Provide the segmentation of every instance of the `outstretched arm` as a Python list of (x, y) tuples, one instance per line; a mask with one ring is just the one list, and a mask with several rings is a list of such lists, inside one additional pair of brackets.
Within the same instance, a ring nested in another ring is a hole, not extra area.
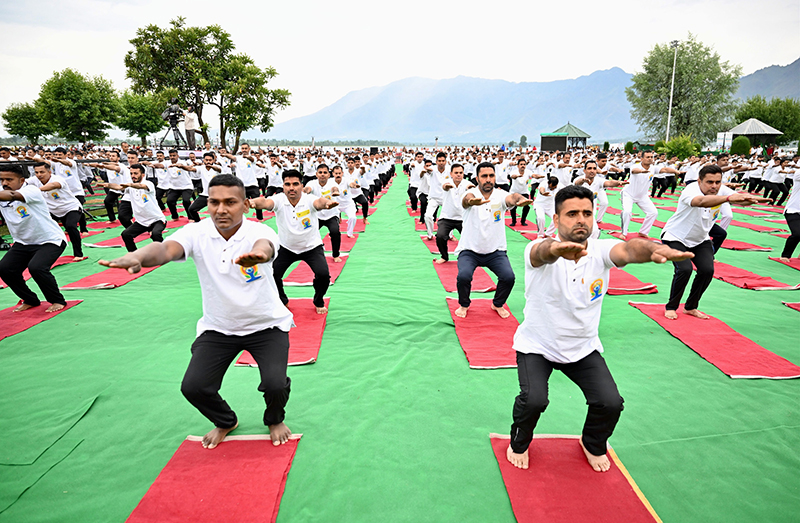
[(622, 267), (631, 263), (645, 263), (649, 262), (664, 263), (667, 261), (681, 261), (695, 257), (693, 253), (676, 250), (664, 245), (648, 240), (634, 238), (629, 241), (616, 244), (610, 251), (610, 257), (617, 267)]
[(271, 241), (262, 238), (255, 242), (251, 251), (241, 255), (233, 262), (244, 267), (249, 267), (261, 263), (265, 263), (273, 258), (275, 250)]
[(175, 260), (181, 259), (184, 255), (184, 250), (182, 245), (175, 241), (167, 240), (163, 242), (155, 242), (122, 257), (109, 261), (100, 259), (99, 264), (110, 268), (116, 268), (127, 269), (129, 273), (134, 274), (140, 272), (142, 268), (159, 266)]
[(526, 206), (532, 204), (533, 200), (526, 198), (520, 194), (512, 193), (507, 195), (505, 199), (506, 206), (510, 208), (515, 206), (520, 207)]
[(337, 201), (321, 197), (314, 200), (313, 205), (316, 210), (322, 210), (331, 209), (339, 205)]
[(249, 201), (250, 208), (258, 209), (262, 210), (273, 211), (274, 207), (274, 201), (270, 198), (266, 198), (262, 196), (257, 198), (251, 199)]

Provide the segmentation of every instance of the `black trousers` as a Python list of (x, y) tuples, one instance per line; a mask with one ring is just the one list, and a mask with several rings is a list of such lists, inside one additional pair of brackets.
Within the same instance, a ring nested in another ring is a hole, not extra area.
[(460, 220), (454, 220), (441, 218), (437, 222), (436, 243), (442, 259), (448, 262), (449, 258), (447, 245), (450, 234), (454, 229), (462, 233), (462, 228), (463, 222)]
[(26, 268), (44, 295), (46, 301), (52, 304), (62, 304), (66, 305), (66, 301), (60, 291), (57, 283), (51, 272), (51, 267), (66, 248), (66, 242), (62, 241), (59, 245), (49, 243), (37, 245), (24, 245), (16, 241), (0, 261), (0, 277), (23, 303), (32, 306), (38, 306), (41, 302), (35, 293), (31, 291), (24, 280), (23, 273)]
[(412, 210), (416, 211), (417, 209), (418, 200), (416, 192), (417, 192), (417, 187), (409, 186), (407, 192), (411, 206)]
[(155, 242), (163, 242), (163, 236), (162, 234), (166, 225), (164, 221), (159, 220), (154, 222), (149, 226), (145, 226), (138, 222), (134, 222), (121, 233), (121, 236), (129, 253), (137, 250), (134, 240), (136, 237), (145, 232), (149, 231), (151, 240)]
[(332, 248), (332, 254), (334, 258), (340, 256), (341, 240), (340, 224), (339, 217), (335, 216), (326, 220), (319, 219), (319, 228), (325, 227), (328, 229)]
[(258, 178), (257, 180), (260, 193), (262, 195), (266, 196), (267, 184), (267, 179), (265, 178)]
[(651, 197), (655, 197), (658, 190), (663, 194), (663, 192), (666, 188), (666, 178), (653, 178), (651, 188)]
[(781, 256), (787, 258), (791, 258), (798, 244), (800, 244), (800, 213), (785, 213), (784, 216), (790, 229), (791, 234), (786, 240), (784, 248)]
[(471, 302), (470, 298), (471, 284), (475, 270), (478, 266), (488, 268), (498, 277), (497, 286), (492, 302), (495, 307), (502, 307), (506, 302), (515, 282), (515, 276), (511, 267), (506, 251), (496, 251), (486, 254), (481, 254), (468, 250), (462, 250), (458, 257), (458, 265), (457, 286), (459, 306), (469, 307)]
[(367, 199), (363, 193), (362, 194), (352, 199), (356, 205), (361, 205), (362, 213), (363, 217), (365, 221), (368, 219), (369, 203)]
[(330, 284), (330, 272), (324, 254), (324, 247), (320, 245), (310, 250), (300, 253), (296, 253), (284, 248), (280, 249), (277, 257), (273, 263), (273, 273), (279, 295), (281, 300), (284, 305), (288, 304), (289, 300), (285, 293), (282, 279), (286, 271), (290, 265), (297, 261), (303, 261), (309, 266), (314, 274), (313, 287), (315, 292), (313, 302), (316, 307), (324, 307), (324, 296)]
[(85, 195), (76, 195), (76, 199), (81, 203), (81, 207), (79, 224), (80, 232), (84, 233), (88, 231), (86, 219), (84, 211), (85, 207)]
[(83, 257), (82, 244), (81, 236), (78, 227), (83, 214), (81, 210), (75, 210), (67, 213), (61, 217), (57, 217), (51, 214), (53, 220), (63, 225), (72, 245), (73, 256), (78, 257)]
[(289, 341), (288, 333), (274, 327), (244, 336), (232, 336), (213, 331), (204, 331), (194, 342), (191, 348), (192, 356), (181, 385), (181, 391), (188, 401), (217, 427), (226, 429), (235, 426), (237, 422), (236, 414), (220, 396), (219, 392), (225, 372), (241, 351), (247, 350), (257, 362), (261, 380), (258, 390), (262, 392), (266, 405), (264, 416), (264, 424), (269, 426), (283, 422), (285, 415), (285, 406), (288, 401), (291, 381), (287, 376)]
[[(246, 198), (258, 198), (260, 195), (260, 191), (258, 186), (245, 186)], [(256, 217), (259, 221), (263, 220), (263, 209), (256, 209)]]
[(677, 241), (667, 241), (662, 239), (663, 243), (676, 250), (692, 252), (695, 256), (691, 259), (678, 262), (674, 262), (674, 272), (669, 301), (666, 305), (666, 310), (677, 310), (693, 270), (692, 265), (696, 266), (697, 272), (689, 296), (685, 303), (685, 310), (694, 310), (698, 308), (700, 299), (712, 280), (714, 273), (714, 254), (712, 242), (707, 240), (696, 246), (690, 248)]
[(748, 184), (748, 192), (755, 193), (761, 190), (762, 186), (762, 178), (750, 178)]
[(658, 197), (662, 197), (664, 193), (667, 188), (671, 188), (672, 195), (677, 187), (677, 180), (675, 175), (669, 175), (662, 179), (661, 185), (656, 196)]
[(207, 196), (200, 195), (192, 203), (187, 211), (187, 215), (190, 220), (197, 222), (202, 221), (198, 213), (207, 207)]
[(510, 446), (515, 453), (524, 453), (532, 441), (533, 433), (541, 414), (545, 411), (549, 403), (548, 396), (548, 380), (554, 368), (560, 370), (581, 389), (586, 399), (588, 410), (582, 432), (582, 439), (587, 451), (598, 457), (607, 453), (607, 440), (612, 435), (624, 406), (624, 402), (601, 354), (595, 351), (577, 362), (563, 364), (551, 362), (541, 355), (520, 353), (516, 354), (520, 392), (514, 403)]
[[(530, 205), (528, 205), (523, 207), (522, 211), (521, 224), (525, 225), (527, 217), (530, 211)], [(511, 209), (511, 213), (512, 225), (516, 225), (517, 211), (517, 206), (513, 206)], [(529, 194), (522, 194), (526, 198), (530, 198)]]
[(789, 193), (789, 189), (785, 183), (771, 182), (771, 189), (770, 193), (767, 197), (772, 199), (775, 201), (775, 205), (783, 205)]
[(118, 203), (120, 194), (114, 192), (108, 191), (104, 199), (104, 206), (107, 212), (107, 216), (109, 221), (115, 221), (116, 219), (115, 207)]
[(177, 205), (179, 197), (182, 201), (184, 209), (187, 213), (187, 218), (189, 214), (187, 210), (191, 208), (193, 189), (169, 189), (167, 192), (167, 198), (166, 202), (171, 214), (171, 220), (178, 220), (180, 217), (178, 213)]
[(281, 187), (272, 186), (268, 186), (266, 192), (266, 197), (270, 197), (274, 194), (283, 192), (283, 188)]
[(424, 217), (426, 213), (428, 204), (428, 195), (424, 193), (420, 193), (418, 197), (419, 198), (420, 212), (419, 222), (424, 224)]
[(496, 188), (497, 187), (507, 192), (510, 192), (511, 183), (505, 183), (503, 184), (496, 184)]
[(121, 200), (118, 205), (119, 213), (119, 220), (121, 225), (126, 228), (130, 226), (133, 221), (133, 214), (132, 205), (130, 201)]
[(713, 252), (716, 253), (721, 247), (727, 237), (727, 231), (722, 227), (718, 224), (715, 223), (712, 227), (709, 233), (712, 242)]

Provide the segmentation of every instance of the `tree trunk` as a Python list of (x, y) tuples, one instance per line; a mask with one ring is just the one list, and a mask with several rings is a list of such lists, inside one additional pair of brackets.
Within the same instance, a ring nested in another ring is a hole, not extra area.
[(194, 108), (198, 118), (198, 122), (200, 126), (200, 132), (203, 137), (203, 147), (206, 142), (210, 142), (207, 131), (204, 128), (204, 124), (202, 116), (203, 105), (200, 97), (199, 93), (195, 93), (195, 101)]
[(141, 146), (143, 147), (147, 147), (147, 137), (146, 135), (142, 135), (140, 136), (141, 142)]
[(240, 141), (241, 131), (237, 131), (235, 134), (235, 141), (234, 145), (233, 154), (235, 154), (238, 149)]

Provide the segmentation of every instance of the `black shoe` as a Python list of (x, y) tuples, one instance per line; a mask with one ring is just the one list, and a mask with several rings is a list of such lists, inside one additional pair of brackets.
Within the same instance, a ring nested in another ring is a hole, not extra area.
[(6, 242), (2, 242), (1, 244), (0, 242), (0, 251), (6, 251), (10, 250), (11, 246), (12, 245)]
[(524, 221), (522, 221), (520, 222), (521, 226), (525, 226), (529, 225)]
[(512, 227), (516, 226), (516, 222), (512, 221), (510, 225)]

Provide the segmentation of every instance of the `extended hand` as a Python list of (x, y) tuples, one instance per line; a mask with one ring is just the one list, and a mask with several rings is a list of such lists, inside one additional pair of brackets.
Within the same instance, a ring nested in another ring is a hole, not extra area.
[(667, 261), (682, 261), (693, 258), (694, 254), (690, 252), (673, 249), (665, 245), (661, 245), (654, 250), (651, 254), (651, 261), (658, 263), (664, 263)]
[(486, 203), (490, 203), (490, 200), (481, 198), (471, 198), (467, 201), (470, 206), (476, 206), (481, 205)]
[(550, 251), (552, 255), (575, 261), (577, 262), (580, 258), (587, 255), (588, 253), (583, 244), (572, 242), (565, 242), (553, 241), (550, 247)]
[(135, 274), (141, 271), (142, 267), (141, 262), (134, 256), (129, 254), (111, 261), (103, 260), (98, 261), (99, 264), (110, 268), (115, 268), (126, 269), (131, 274)]
[(260, 263), (265, 263), (269, 261), (267, 257), (263, 252), (254, 251), (241, 255), (233, 262), (244, 267), (250, 267), (256, 265)]
[(331, 200), (327, 200), (323, 203), (325, 203), (325, 209), (331, 209), (338, 206), (339, 204), (338, 202)]
[(528, 199), (524, 198), (517, 201), (516, 206), (518, 207), (522, 207), (530, 205), (533, 203), (533, 199)]

